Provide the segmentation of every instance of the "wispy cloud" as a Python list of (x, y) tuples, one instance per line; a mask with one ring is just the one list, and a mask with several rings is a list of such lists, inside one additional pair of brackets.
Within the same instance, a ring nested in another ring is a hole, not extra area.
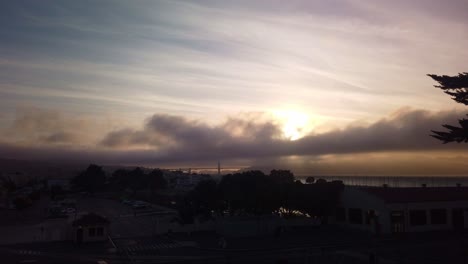
[[(240, 108), (250, 111), (263, 111), (278, 107), (297, 106), (305, 111), (337, 118), (345, 112), (350, 120), (370, 115), (375, 118), (403, 105), (413, 105), (424, 108), (446, 108), (450, 101), (441, 99), (440, 93), (428, 88), (430, 82), (424, 74), (430, 72), (453, 73), (460, 71), (467, 53), (462, 49), (467, 43), (466, 19), (457, 12), (465, 7), (463, 0), (449, 3), (416, 1), (411, 3), (376, 1), (236, 1), (158, 1), (134, 4), (124, 1), (78, 2), (74, 1), (33, 3), (16, 1), (4, 4), (2, 20), (7, 27), (3, 27), (0, 47), (2, 91), (6, 93), (16, 89), (22, 89), (29, 95), (15, 94), (7, 107), (11, 110), (16, 102), (36, 101), (39, 106), (49, 106), (56, 98), (51, 94), (60, 94), (85, 105), (94, 104), (88, 111), (95, 114), (102, 111), (96, 104), (103, 108), (117, 108), (115, 102), (125, 102), (124, 111), (144, 115), (157, 110), (164, 113), (184, 112), (191, 116), (204, 117), (218, 111), (228, 114)], [(70, 106), (68, 110), (82, 111), (79, 105)]]

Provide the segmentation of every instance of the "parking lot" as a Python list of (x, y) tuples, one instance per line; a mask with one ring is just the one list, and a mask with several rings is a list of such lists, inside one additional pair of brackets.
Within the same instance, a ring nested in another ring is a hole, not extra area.
[(150, 236), (158, 231), (158, 223), (161, 225), (166, 222), (175, 217), (176, 212), (160, 206), (139, 201), (119, 201), (111, 199), (87, 197), (77, 200), (77, 214), (88, 212), (92, 212), (97, 213), (106, 217), (110, 220), (111, 228), (111, 233), (113, 237), (133, 237)]
[[(133, 204), (125, 204), (117, 200), (77, 195), (79, 196), (67, 197), (63, 206), (60, 201), (51, 201), (46, 195), (32, 207), (27, 208), (20, 212), (16, 210), (6, 210), (1, 212), (2, 214), (0, 228), (0, 244), (10, 244), (58, 240), (66, 236), (65, 231), (61, 231), (77, 217), (82, 214), (93, 212), (107, 217), (111, 223), (111, 231), (113, 236), (122, 237), (127, 237), (150, 236), (157, 228), (157, 214), (163, 212), (167, 209), (154, 205), (145, 204), (145, 206), (140, 202), (133, 206)], [(58, 217), (51, 217), (50, 208), (56, 208), (65, 215)], [(74, 201), (76, 209), (71, 204), (67, 204), (67, 201)]]

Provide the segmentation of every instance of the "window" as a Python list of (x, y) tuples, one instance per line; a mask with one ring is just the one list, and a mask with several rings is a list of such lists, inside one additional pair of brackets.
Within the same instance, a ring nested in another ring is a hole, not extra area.
[(345, 208), (341, 207), (337, 207), (339, 208), (336, 208), (336, 221), (339, 222), (345, 222), (346, 220), (346, 212)]
[(363, 221), (362, 210), (357, 208), (350, 208), (349, 211), (349, 223), (354, 224), (362, 224)]
[(410, 213), (410, 224), (413, 226), (427, 225), (426, 213), (426, 211), (424, 210), (410, 210), (409, 215)]
[(432, 209), (431, 211), (430, 209), (431, 220), (431, 224), (436, 225), (440, 225), (447, 224), (447, 213), (446, 209)]
[(400, 233), (405, 231), (405, 215), (403, 211), (399, 210), (397, 211), (391, 211), (390, 215), (391, 229), (393, 233)]
[(104, 234), (103, 230), (104, 231), (103, 228), (104, 227), (98, 227), (97, 230), (97, 236), (103, 236), (103, 232)]
[(374, 219), (375, 219), (376, 215), (374, 210), (371, 209), (366, 212), (365, 219), (365, 224), (369, 225), (371, 224), (371, 220)]
[(96, 234), (96, 229), (94, 228), (89, 228), (89, 235), (90, 237), (94, 237)]

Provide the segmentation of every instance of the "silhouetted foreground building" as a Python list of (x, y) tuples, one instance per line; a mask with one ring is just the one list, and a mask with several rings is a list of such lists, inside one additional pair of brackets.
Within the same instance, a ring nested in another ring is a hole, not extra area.
[(372, 232), (377, 234), (381, 233), (386, 234), (390, 233), (431, 231), (440, 230), (461, 230), (468, 227), (468, 188), (464, 187), (429, 187), (407, 188), (375, 187), (356, 187), (346, 186), (342, 194), (342, 207), (337, 208), (335, 219), (338, 224), (348, 227)]
[(110, 222), (106, 218), (99, 215), (92, 213), (84, 215), (79, 218), (73, 222), (72, 227), (73, 225), (73, 230), (72, 235), (74, 233), (73, 240), (78, 243), (96, 241), (102, 241), (106, 240), (109, 232), (109, 226)]

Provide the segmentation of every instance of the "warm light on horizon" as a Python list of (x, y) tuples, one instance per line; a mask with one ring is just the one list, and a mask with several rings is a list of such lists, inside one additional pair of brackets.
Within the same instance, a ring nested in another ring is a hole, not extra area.
[(303, 137), (309, 133), (313, 128), (311, 124), (309, 115), (303, 112), (292, 110), (274, 110), (273, 114), (279, 121), (282, 125), (283, 136), (288, 139), (292, 141), (299, 139)]

